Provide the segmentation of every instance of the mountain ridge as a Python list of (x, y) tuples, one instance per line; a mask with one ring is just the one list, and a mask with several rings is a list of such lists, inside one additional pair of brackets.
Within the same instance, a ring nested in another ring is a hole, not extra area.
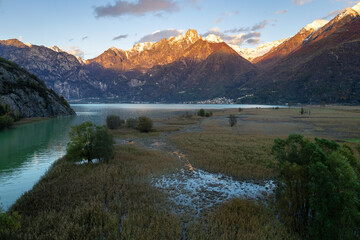
[[(95, 99), (115, 99), (119, 101), (174, 102), (201, 100), (219, 97), (227, 97), (238, 98), (242, 101), (262, 101), (286, 102), (290, 99), (295, 102), (320, 102), (322, 97), (328, 101), (357, 102), (356, 97), (339, 97), (329, 98), (326, 94), (319, 98), (313, 92), (321, 92), (326, 82), (336, 77), (338, 91), (344, 91), (351, 95), (354, 91), (349, 90), (349, 82), (356, 85), (352, 79), (357, 78), (356, 61), (349, 61), (354, 55), (348, 45), (357, 50), (358, 33), (357, 20), (359, 16), (360, 5), (358, 4), (352, 8), (347, 9), (330, 21), (316, 20), (302, 28), (298, 33), (289, 38), (263, 44), (253, 49), (240, 49), (229, 45), (216, 35), (201, 36), (192, 28), (183, 34), (156, 42), (137, 43), (130, 49), (124, 50), (111, 47), (97, 57), (84, 62), (56, 47), (49, 48), (28, 44), (24, 44), (17, 40), (0, 41), (0, 55), (16, 62), (45, 81), (47, 85), (66, 97), (72, 99), (90, 98)], [(303, 98), (294, 92), (290, 95), (286, 94), (295, 82), (298, 89), (307, 89), (309, 97)], [(281, 91), (285, 94), (279, 94), (279, 101), (275, 99), (276, 93)], [(316, 69), (317, 62), (321, 63), (322, 69)], [(330, 56), (340, 56), (337, 62)], [(310, 79), (321, 84), (309, 84)], [(335, 97), (337, 93), (330, 89)], [(317, 45), (319, 41), (324, 45)], [(243, 96), (255, 96), (249, 98)]]

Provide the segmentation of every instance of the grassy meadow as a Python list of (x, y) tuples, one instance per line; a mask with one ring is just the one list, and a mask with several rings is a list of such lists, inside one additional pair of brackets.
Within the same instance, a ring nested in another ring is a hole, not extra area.
[[(176, 214), (172, 208), (173, 203), (168, 199), (166, 193), (154, 187), (151, 183), (152, 178), (173, 173), (183, 168), (183, 163), (165, 150), (147, 149), (136, 146), (136, 139), (145, 138), (160, 139), (182, 151), (194, 167), (214, 173), (222, 173), (239, 180), (254, 180), (275, 179), (278, 174), (275, 159), (270, 153), (275, 138), (286, 138), (289, 133), (300, 133), (309, 138), (324, 137), (343, 143), (348, 139), (359, 139), (360, 127), (360, 107), (308, 107), (310, 114), (300, 115), (300, 109), (234, 109), (215, 111), (213, 117), (207, 118), (194, 117), (190, 118), (181, 117), (168, 119), (156, 119), (154, 130), (149, 133), (141, 133), (133, 129), (123, 128), (111, 131), (117, 139), (135, 139), (135, 144), (116, 145), (114, 158), (108, 163), (88, 164), (76, 164), (68, 161), (64, 158), (57, 161), (42, 179), (29, 192), (24, 194), (11, 208), (10, 212), (17, 211), (21, 216), (21, 229), (11, 237), (15, 239), (225, 239), (299, 239), (278, 221), (270, 204), (266, 206), (260, 202), (243, 199), (234, 199), (219, 205), (195, 217), (187, 214)], [(238, 124), (230, 128), (228, 121), (229, 114), (236, 114)], [(348, 142), (359, 158), (360, 146), (357, 141)]]

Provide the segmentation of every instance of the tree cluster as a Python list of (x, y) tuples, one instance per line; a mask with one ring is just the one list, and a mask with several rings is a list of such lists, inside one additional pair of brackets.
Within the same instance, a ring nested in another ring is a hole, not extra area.
[(295, 134), (289, 136), (286, 140), (276, 139), (272, 151), (278, 161), (280, 173), (277, 191), (276, 192), (276, 204), (280, 219), (292, 227), (293, 230), (297, 232), (305, 238), (316, 239), (356, 239), (360, 237), (360, 208), (359, 201), (360, 195), (359, 172), (359, 162), (357, 161), (351, 148), (346, 145), (340, 146), (336, 142), (323, 139), (316, 138), (314, 142), (307, 139), (300, 135)]
[(198, 116), (205, 117), (209, 117), (213, 116), (213, 112), (207, 112), (203, 109), (200, 109), (197, 113)]
[(112, 129), (117, 129), (121, 127), (125, 122), (125, 121), (118, 116), (116, 115), (108, 115), (106, 119), (106, 122), (107, 128)]
[(114, 148), (114, 141), (113, 137), (105, 126), (97, 126), (90, 122), (85, 122), (81, 124), (73, 127), (72, 128), (69, 134), (70, 137), (70, 141), (67, 146), (67, 150), (66, 159), (73, 161), (81, 161), (85, 159), (89, 162), (91, 162), (95, 159), (106, 162), (110, 160), (113, 156)]

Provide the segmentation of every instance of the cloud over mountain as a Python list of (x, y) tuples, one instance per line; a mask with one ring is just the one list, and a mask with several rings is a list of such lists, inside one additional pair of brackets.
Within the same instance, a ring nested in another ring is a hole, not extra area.
[(126, 35), (120, 35), (113, 38), (113, 41), (118, 40), (124, 39), (128, 37), (128, 34), (124, 34)]
[(312, 0), (293, 0), (293, 4), (296, 5), (300, 5), (301, 6), (305, 4), (314, 1)]
[(165, 39), (172, 37), (172, 36), (176, 36), (182, 33), (184, 31), (180, 30), (172, 29), (168, 29), (166, 30), (156, 31), (148, 35), (143, 36), (138, 42), (138, 43), (143, 42), (156, 42), (161, 40), (162, 39), (167, 38)]
[(166, 12), (173, 12), (179, 10), (179, 6), (177, 2), (170, 0), (140, 0), (135, 3), (127, 1), (119, 0), (113, 4), (109, 4), (105, 6), (99, 6), (95, 8), (95, 16), (99, 18), (100, 17), (116, 17), (126, 15), (135, 15), (140, 16), (149, 13), (160, 14)]

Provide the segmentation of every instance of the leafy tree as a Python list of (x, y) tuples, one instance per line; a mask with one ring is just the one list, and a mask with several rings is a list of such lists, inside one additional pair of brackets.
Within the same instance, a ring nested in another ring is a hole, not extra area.
[(116, 129), (120, 128), (123, 122), (123, 121), (119, 116), (115, 115), (108, 115), (106, 119), (106, 122), (107, 128), (112, 129)]
[(127, 118), (126, 125), (129, 129), (130, 128), (136, 129), (137, 127), (137, 119), (133, 118), (129, 118), (128, 120)]
[(95, 132), (93, 142), (94, 140), (93, 147), (95, 160), (96, 159), (100, 160), (98, 161), (103, 161), (107, 162), (113, 157), (114, 147), (114, 142), (115, 144), (113, 137), (106, 127), (104, 126), (97, 126)]
[(145, 116), (142, 116), (138, 118), (137, 129), (141, 132), (147, 132), (151, 131), (153, 125), (153, 121), (149, 118)]
[(231, 127), (235, 126), (237, 123), (237, 119), (235, 115), (231, 114), (229, 117), (229, 123)]
[(205, 115), (205, 110), (204, 109), (200, 109), (197, 114), (199, 116), (204, 117)]
[(272, 151), (278, 161), (280, 173), (276, 197), (277, 207), (281, 220), (287, 223), (296, 231), (305, 237), (316, 239), (351, 239), (356, 236), (359, 237), (360, 224), (359, 187), (359, 181), (357, 171), (359, 164), (350, 148), (345, 145), (341, 147), (336, 142), (323, 139), (316, 139), (312, 142), (300, 135), (294, 134), (289, 136), (286, 140), (276, 139)]
[(20, 227), (20, 215), (16, 212), (10, 214), (5, 212), (0, 205), (0, 239), (13, 239), (14, 235), (16, 232)]
[(113, 153), (113, 145), (114, 143), (113, 136), (110, 134), (105, 126), (99, 127), (90, 122), (85, 122), (81, 124), (73, 127), (72, 128), (69, 134), (70, 138), (70, 142), (68, 143), (66, 156), (69, 160), (76, 161), (80, 161), (84, 159), (91, 163), (93, 159), (97, 159), (100, 161), (108, 161), (112, 157)]

